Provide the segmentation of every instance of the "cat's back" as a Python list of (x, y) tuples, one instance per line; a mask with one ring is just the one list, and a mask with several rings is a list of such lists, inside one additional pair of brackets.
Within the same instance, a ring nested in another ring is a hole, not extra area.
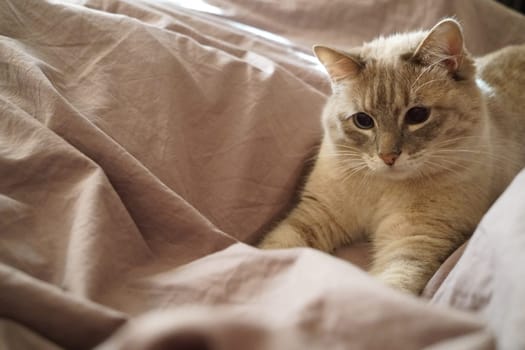
[(517, 112), (522, 115), (525, 108), (525, 45), (517, 45), (513, 46), (509, 46), (477, 59), (478, 72), (478, 76), (484, 81), (479, 83), (482, 90), (488, 98), (489, 108), (505, 109), (509, 112)]
[(525, 45), (507, 47), (477, 59), (478, 73), (478, 84), (485, 97), (487, 105), (491, 138), (493, 165), (493, 184), (494, 195), (497, 196), (513, 177), (525, 164)]

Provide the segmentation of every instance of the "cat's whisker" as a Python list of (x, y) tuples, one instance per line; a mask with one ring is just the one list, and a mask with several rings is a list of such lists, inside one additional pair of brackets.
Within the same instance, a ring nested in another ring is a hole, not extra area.
[(310, 162), (315, 162), (319, 157), (319, 155), (315, 155), (311, 156), (305, 159), (305, 163), (308, 164), (312, 163)]
[(361, 154), (356, 152), (340, 151), (336, 152), (325, 152), (322, 154), (337, 155), (350, 155), (361, 156)]
[(458, 163), (458, 167), (459, 166), (465, 163), (478, 161), (479, 160), (473, 157), (463, 158), (458, 152), (444, 153), (441, 152), (437, 150), (431, 153), (430, 158), (434, 158), (447, 160), (451, 162)]
[(341, 169), (347, 170), (352, 169), (357, 166), (359, 166), (363, 164), (363, 160), (360, 158), (351, 159), (349, 158), (336, 158), (334, 163), (333, 166), (343, 168)]
[(333, 158), (337, 159), (354, 160), (360, 160), (361, 158), (361, 157), (353, 155), (337, 154), (325, 154), (318, 157), (319, 158)]
[(440, 78), (442, 79), (434, 79), (426, 82), (418, 86), (413, 92), (413, 94), (416, 94), (419, 90), (425, 86), (433, 83), (447, 81), (447, 79)]
[(475, 161), (479, 162), (483, 164), (487, 158), (488, 159), (500, 162), (507, 162), (516, 164), (521, 166), (521, 162), (514, 159), (501, 154), (496, 154), (488, 150), (484, 150), (478, 149), (479, 150), (459, 149), (441, 149), (436, 151), (432, 154), (440, 155), (445, 157), (456, 154), (456, 155), (463, 154), (472, 155), (476, 154), (484, 158), (481, 159), (470, 157), (466, 158), (468, 159), (461, 158), (462, 160), (469, 161)]
[(350, 149), (342, 148), (343, 149), (333, 151), (331, 151), (335, 153), (339, 152), (343, 152), (351, 154), (357, 154), (361, 155), (363, 153), (354, 149)]
[(325, 152), (332, 153), (342, 152), (346, 152), (358, 154), (362, 153), (360, 151), (355, 149), (356, 148), (339, 147), (338, 148), (331, 150), (325, 150)]
[(428, 161), (425, 160), (422, 165), (418, 168), (418, 174), (419, 174), (425, 179), (430, 182), (434, 185), (438, 186), (439, 185), (438, 183), (432, 175), (431, 173), (424, 171), (427, 169), (431, 170), (433, 167), (428, 165)]
[(449, 173), (451, 173), (457, 176), (462, 176), (462, 173), (459, 171), (455, 169), (450, 166), (444, 164), (440, 162), (431, 162), (433, 163), (429, 163), (429, 165), (434, 167), (434, 169), (439, 170), (443, 170)]
[(437, 61), (431, 64), (424, 68), (411, 85), (410, 88), (410, 93), (415, 94), (419, 88), (420, 87), (416, 87), (416, 91), (414, 91), (414, 88), (419, 80), (420, 79), (426, 74), (431, 72), (433, 69), (435, 67), (448, 59), (453, 58), (452, 56), (439, 56)]
[(354, 150), (359, 150), (353, 146), (342, 143), (338, 143), (336, 146), (336, 147), (340, 147)]
[[(483, 167), (487, 167), (487, 162), (483, 159), (479, 159), (471, 157), (467, 158), (463, 158), (456, 156), (452, 156), (448, 155), (446, 156), (433, 153), (432, 158), (438, 162), (445, 163), (458, 168), (463, 171), (472, 171), (471, 167), (475, 165)], [(496, 157), (491, 157), (490, 153), (488, 157), (496, 162), (501, 162), (501, 165), (508, 164), (513, 164), (517, 170), (522, 169), (524, 165), (512, 159), (499, 159)]]
[(499, 139), (492, 136), (490, 146), (486, 145), (484, 142), (486, 142), (486, 136), (474, 135), (471, 136), (465, 136), (449, 139), (433, 144), (433, 147), (438, 148), (459, 143), (463, 141), (475, 141), (476, 139), (480, 141), (480, 143), (475, 145), (475, 147), (489, 149), (491, 145), (493, 147), (507, 147), (512, 146), (523, 147), (519, 142), (513, 140), (503, 139)]
[(453, 146), (457, 144), (459, 144), (466, 141), (473, 141), (478, 140), (482, 143), (485, 139), (485, 138), (481, 136), (461, 136), (463, 137), (458, 137), (438, 142), (432, 145), (435, 148), (440, 148), (448, 145), (449, 146)]
[(461, 160), (455, 160), (448, 158), (441, 158), (437, 156), (433, 157), (434, 162), (432, 163), (442, 164), (444, 163), (453, 168), (458, 172), (468, 170), (466, 171), (470, 170), (470, 167), (465, 162), (461, 162)]
[(341, 161), (335, 164), (334, 163), (333, 169), (339, 173), (342, 175), (340, 176), (345, 176), (350, 172), (357, 169), (360, 170), (360, 169), (365, 167), (367, 165), (361, 160), (354, 162), (350, 162), (346, 161), (346, 162)]
[(440, 63), (441, 62), (436, 62), (424, 68), (411, 85), (410, 90), (412, 91), (414, 87), (421, 77), (430, 72), (436, 65)]
[(369, 167), (365, 164), (367, 163), (364, 163), (360, 165), (349, 169), (345, 175), (344, 173), (344, 176), (342, 180), (343, 182), (347, 182), (349, 179), (363, 171), (367, 169)]
[(356, 152), (340, 151), (335, 151), (331, 152), (324, 152), (321, 154), (319, 154), (320, 157), (327, 156), (345, 156), (357, 158), (361, 158), (361, 154)]

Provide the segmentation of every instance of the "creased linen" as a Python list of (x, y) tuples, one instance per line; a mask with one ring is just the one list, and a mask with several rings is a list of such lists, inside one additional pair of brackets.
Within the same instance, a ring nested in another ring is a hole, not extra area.
[[(104, 0), (74, 1), (5, 0), (0, 5), (0, 347), (10, 349), (115, 349), (153, 349), (172, 348), (335, 349), (467, 349), (518, 348), (523, 344), (518, 330), (525, 325), (518, 311), (524, 297), (518, 254), (522, 245), (519, 226), (512, 226), (521, 209), (519, 179), (508, 192), (515, 202), (501, 199), (492, 213), (513, 205), (517, 212), (507, 220), (493, 220), (489, 214), (456, 266), (451, 259), (428, 285), (425, 300), (395, 293), (347, 261), (307, 249), (265, 252), (250, 247), (291, 205), (321, 136), (319, 116), (331, 86), (309, 50), (313, 43), (354, 46), (377, 35), (432, 25), (444, 15), (456, 14), (464, 25), (469, 49), (478, 55), (508, 44), (525, 42), (524, 17), (490, 1), (399, 2), (342, 0), (322, 4), (312, 0), (248, 2), (231, 0), (201, 2)], [(366, 244), (337, 254), (366, 269), (367, 249)], [(494, 237), (503, 229), (513, 249)], [(473, 252), (493, 263), (477, 264), (472, 258)], [(507, 254), (495, 260), (486, 246)]]

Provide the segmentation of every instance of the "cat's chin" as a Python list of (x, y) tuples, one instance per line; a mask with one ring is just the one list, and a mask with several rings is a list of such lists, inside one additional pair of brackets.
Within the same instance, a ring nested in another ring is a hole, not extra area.
[(385, 166), (377, 169), (374, 169), (373, 172), (376, 176), (389, 180), (400, 181), (411, 179), (417, 177), (417, 172), (414, 172), (413, 169), (407, 169), (403, 167), (398, 167), (394, 166), (390, 167)]

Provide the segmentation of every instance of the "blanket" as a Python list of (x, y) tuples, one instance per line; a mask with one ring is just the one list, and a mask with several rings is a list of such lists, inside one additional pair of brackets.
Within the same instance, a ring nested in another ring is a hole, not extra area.
[(444, 16), (456, 16), (464, 26), (468, 49), (477, 56), (510, 44), (525, 43), (525, 17), (490, 0), (467, 1), (303, 0), (276, 1), (202, 0), (3, 0), (0, 4), (0, 348), (19, 349), (524, 349), (525, 305), (524, 255), (525, 173), (520, 174), (484, 218), (468, 244), (448, 259), (430, 282), (421, 298), (393, 291), (366, 273), (367, 244), (336, 253), (339, 257), (304, 248), (264, 252), (253, 247), (264, 232), (290, 208), (321, 137), (319, 116), (330, 90), (326, 74), (309, 51), (312, 44), (321, 43), (347, 49), (379, 35), (430, 27)]

